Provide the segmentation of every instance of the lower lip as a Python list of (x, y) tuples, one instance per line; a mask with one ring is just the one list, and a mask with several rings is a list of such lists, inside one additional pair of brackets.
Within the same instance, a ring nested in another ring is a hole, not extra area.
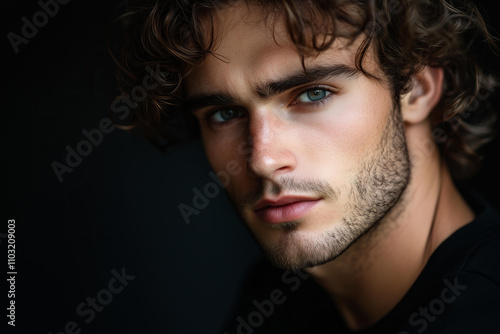
[(297, 220), (301, 218), (307, 214), (312, 208), (318, 204), (320, 200), (313, 200), (311, 201), (302, 201), (280, 206), (272, 206), (268, 207), (255, 211), (255, 212), (259, 219), (267, 223), (273, 224), (277, 224)]

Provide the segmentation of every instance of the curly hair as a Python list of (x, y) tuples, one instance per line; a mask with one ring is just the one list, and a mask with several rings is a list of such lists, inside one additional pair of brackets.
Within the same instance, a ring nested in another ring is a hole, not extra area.
[[(486, 23), (477, 8), (469, 1), (437, 0), (201, 0), (135, 1), (129, 2), (128, 12), (122, 16), (126, 30), (121, 57), (118, 62), (118, 79), (123, 97), (129, 96), (133, 88), (143, 85), (147, 70), (158, 69), (162, 74), (155, 77), (159, 84), (145, 92), (145, 96), (134, 104), (132, 122), (157, 146), (162, 148), (197, 135), (197, 125), (190, 114), (183, 111), (184, 96), (182, 81), (189, 69), (202, 62), (209, 54), (217, 57), (213, 23), (214, 12), (239, 1), (261, 6), (267, 9), (267, 14), (283, 17), (290, 38), (302, 57), (327, 50), (338, 37), (353, 39), (362, 36), (362, 42), (356, 53), (356, 67), (366, 75), (374, 77), (363, 69), (363, 60), (369, 49), (373, 49), (381, 69), (388, 79), (395, 103), (400, 103), (400, 97), (411, 89), (414, 75), (425, 66), (444, 68), (443, 95), (430, 116), (434, 138), (454, 177), (466, 177), (476, 171), (480, 158), (477, 150), (492, 138), (495, 116), (488, 99), (498, 83), (478, 62), (479, 50), (496, 50), (496, 40), (488, 31)], [(352, 29), (340, 29), (340, 24)]]

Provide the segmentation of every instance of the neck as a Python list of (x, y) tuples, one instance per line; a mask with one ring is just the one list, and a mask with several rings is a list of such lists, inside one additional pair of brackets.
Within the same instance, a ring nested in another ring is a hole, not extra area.
[(399, 202), (392, 208), (388, 214), (338, 258), (323, 265), (307, 269), (316, 282), (327, 291), (337, 306), (347, 325), (352, 330), (360, 330), (377, 322), (397, 304), (415, 282), (434, 250), (455, 231), (474, 219), (472, 211), (463, 199), (454, 185), (446, 166), (441, 165), (437, 149), (424, 163), (416, 168), (406, 189)]

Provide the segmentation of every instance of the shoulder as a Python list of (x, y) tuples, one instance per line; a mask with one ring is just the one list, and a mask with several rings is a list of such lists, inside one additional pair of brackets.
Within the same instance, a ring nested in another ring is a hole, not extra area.
[(488, 204), (478, 209), (475, 220), (458, 230), (444, 242), (435, 252), (417, 281), (393, 313), (389, 319), (396, 323), (394, 316), (403, 314), (403, 327), (407, 333), (419, 332), (434, 333), (500, 333), (500, 323), (496, 320), (500, 312), (500, 248), (500, 214)]
[(474, 274), (486, 279), (490, 280), (494, 283), (500, 286), (500, 213), (491, 206), (487, 205), (472, 223), (465, 227), (462, 234), (463, 248), (465, 255), (459, 269), (459, 271), (473, 275)]
[(297, 333), (306, 333), (308, 328), (304, 328), (311, 313), (311, 305), (315, 305), (317, 301), (311, 287), (312, 280), (305, 271), (299, 271), (281, 270), (274, 267), (266, 260), (262, 259), (252, 269), (248, 275), (240, 296), (238, 306), (231, 316), (226, 327), (226, 334), (245, 333), (263, 334), (285, 332), (292, 334)]
[(500, 232), (487, 238), (470, 251), (462, 268), (462, 271), (468, 273), (477, 275), (490, 280), (494, 283), (500, 286)]
[(430, 262), (434, 262), (433, 271), (437, 273), (444, 274), (447, 272), (465, 272), (471, 274), (475, 274), (491, 280), (500, 285), (500, 212), (495, 208), (479, 193), (472, 188), (467, 186), (460, 186), (460, 192), (475, 214), (474, 220), (456, 231), (435, 250)]
[(488, 204), (473, 222), (464, 228), (458, 241), (462, 242), (463, 247), (461, 249), (464, 255), (460, 262), (442, 278), (442, 284), (438, 294), (434, 296), (436, 300), (431, 300), (429, 306), (445, 306), (448, 312), (444, 312), (439, 322), (444, 333), (460, 333), (479, 332), (483, 333), (500, 332), (500, 324), (497, 320), (500, 310), (500, 267), (500, 214)]

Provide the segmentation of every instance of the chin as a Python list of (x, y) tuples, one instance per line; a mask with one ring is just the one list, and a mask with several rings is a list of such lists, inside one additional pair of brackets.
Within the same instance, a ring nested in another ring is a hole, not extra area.
[(349, 248), (356, 240), (359, 235), (353, 233), (345, 226), (339, 226), (329, 230), (321, 232), (300, 231), (298, 222), (289, 222), (272, 228), (281, 230), (275, 234), (279, 234), (274, 240), (258, 241), (271, 263), (275, 266), (282, 269), (297, 270), (321, 265), (334, 260)]

